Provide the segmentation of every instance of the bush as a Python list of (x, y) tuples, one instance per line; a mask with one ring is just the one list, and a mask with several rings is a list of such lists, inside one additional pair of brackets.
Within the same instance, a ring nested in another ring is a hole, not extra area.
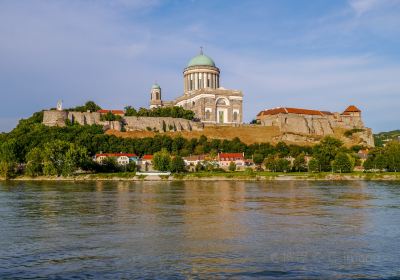
[(236, 164), (234, 162), (230, 162), (228, 168), (228, 170), (232, 172), (235, 171), (236, 171)]
[(169, 169), (171, 172), (178, 173), (186, 171), (185, 168), (185, 164), (183, 158), (179, 156), (176, 156), (172, 158), (170, 162), (170, 166)]
[(353, 136), (352, 135), (352, 134), (360, 132), (362, 132), (365, 130), (363, 129), (353, 128), (355, 129), (348, 130), (344, 132), (344, 136), (349, 137)]

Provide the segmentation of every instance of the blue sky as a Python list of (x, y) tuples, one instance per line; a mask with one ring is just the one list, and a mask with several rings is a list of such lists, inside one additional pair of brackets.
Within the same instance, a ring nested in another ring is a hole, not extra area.
[(249, 121), (262, 109), (280, 106), (286, 106), (336, 111), (342, 111), (348, 104), (355, 104), (363, 110), (365, 124), (376, 132), (400, 128), (400, 0), (246, 0), (200, 0), (185, 1), (171, 0), (88, 0), (84, 1), (70, 0), (26, 1), (0, 0), (0, 131), (8, 131), (14, 127), (18, 120), (44, 108), (55, 107), (57, 100), (62, 99), (66, 108), (93, 100), (105, 108), (115, 109), (130, 105), (137, 107), (148, 107), (150, 87), (155, 80), (162, 86), (164, 100), (172, 99), (183, 94), (182, 72), (190, 58), (199, 52), (199, 46), (203, 46), (205, 54), (211, 56), (221, 70), (221, 85), (226, 88), (239, 89), (244, 92), (244, 120)]

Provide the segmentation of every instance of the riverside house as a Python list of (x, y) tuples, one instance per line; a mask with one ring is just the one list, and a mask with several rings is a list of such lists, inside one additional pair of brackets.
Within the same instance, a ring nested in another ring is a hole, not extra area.
[(152, 166), (153, 155), (145, 154), (147, 155), (143, 155), (139, 162), (138, 167), (140, 171), (149, 171), (153, 170)]
[(115, 158), (118, 164), (121, 165), (126, 165), (133, 161), (136, 163), (138, 162), (139, 158), (136, 154), (130, 153), (99, 153), (101, 154), (96, 154), (95, 158), (96, 162), (101, 163), (104, 159), (109, 158)]
[(219, 153), (217, 158), (219, 166), (222, 168), (228, 168), (229, 164), (232, 162), (234, 162), (235, 163), (237, 167), (243, 167), (245, 166), (245, 162), (244, 153)]

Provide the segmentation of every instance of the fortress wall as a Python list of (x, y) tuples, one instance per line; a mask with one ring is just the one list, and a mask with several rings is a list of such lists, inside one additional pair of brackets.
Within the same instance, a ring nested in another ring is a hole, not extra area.
[(47, 126), (58, 126), (62, 127), (65, 126), (65, 122), (67, 118), (68, 114), (66, 111), (50, 110), (45, 110), (43, 116), (43, 124)]
[(100, 121), (100, 113), (94, 112), (68, 112), (68, 119), (73, 123), (78, 123), (81, 125), (87, 125), (102, 124), (105, 122)]
[[(195, 122), (180, 118), (162, 117), (130, 117), (124, 117), (123, 122), (127, 131), (145, 131), (149, 129), (163, 132), (165, 126), (165, 131), (196, 131), (203, 130), (204, 125), (199, 122)], [(50, 126), (65, 126), (65, 122), (68, 118), (72, 123), (77, 123), (81, 125), (103, 125), (105, 130), (110, 129), (121, 131), (122, 127), (121, 123), (118, 121), (100, 121), (100, 113), (94, 112), (72, 112), (52, 110), (44, 111), (43, 124)]]
[(312, 135), (323, 136), (333, 134), (335, 128), (351, 129), (358, 128), (364, 129), (365, 127), (362, 121), (361, 117), (341, 115), (329, 115), (325, 116), (313, 115), (305, 115), (288, 113), (290, 114), (281, 114), (266, 116), (261, 120), (261, 124), (265, 126), (274, 126), (279, 127), (280, 131), (283, 132), (295, 133)]
[(196, 131), (203, 130), (203, 124), (199, 122), (195, 122), (180, 118), (160, 117), (137, 117), (132, 116), (128, 117), (124, 117), (125, 127), (126, 131), (138, 131), (155, 130), (163, 133), (165, 126), (165, 131), (192, 131), (192, 130)]
[(267, 126), (278, 126), (281, 132), (287, 132), (301, 134), (313, 135), (322, 136), (326, 135), (333, 134), (333, 129), (331, 124), (327, 117), (310, 115), (289, 114), (279, 114), (265, 117), (262, 121), (262, 125)]

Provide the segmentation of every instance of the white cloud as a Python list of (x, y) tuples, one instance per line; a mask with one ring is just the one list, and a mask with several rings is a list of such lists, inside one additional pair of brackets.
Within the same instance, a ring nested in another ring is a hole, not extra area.
[(377, 6), (383, 2), (387, 1), (385, 0), (350, 0), (349, 4), (358, 16), (360, 16), (365, 13)]

